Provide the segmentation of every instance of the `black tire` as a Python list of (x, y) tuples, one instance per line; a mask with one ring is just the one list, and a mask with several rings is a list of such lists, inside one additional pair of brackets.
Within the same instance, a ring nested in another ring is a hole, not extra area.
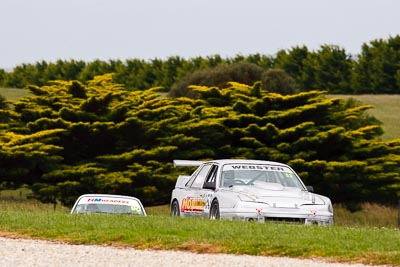
[(180, 216), (180, 213), (179, 204), (177, 200), (174, 200), (171, 205), (170, 215), (173, 216)]
[(211, 205), (209, 216), (209, 219), (212, 220), (218, 220), (220, 219), (220, 215), (219, 204), (217, 200), (214, 200)]

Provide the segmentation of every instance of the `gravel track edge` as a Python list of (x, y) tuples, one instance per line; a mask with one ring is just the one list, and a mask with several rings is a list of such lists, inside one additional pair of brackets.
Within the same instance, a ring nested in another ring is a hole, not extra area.
[(153, 250), (141, 250), (130, 248), (124, 248), (100, 245), (75, 245), (66, 243), (59, 241), (51, 241), (17, 237), (8, 236), (0, 237), (0, 253), (1, 265), (6, 267), (29, 266), (61, 266), (65, 267), (72, 266), (132, 266), (161, 267), (165, 266), (184, 267), (219, 266), (242, 267), (256, 267), (260, 266), (283, 267), (297, 267), (301, 266), (310, 267), (342, 267), (346, 266), (359, 267), (371, 266), (372, 265), (336, 263), (325, 262), (319, 259), (300, 259), (283, 257), (258, 256), (223, 254), (201, 254), (189, 252), (177, 251)]

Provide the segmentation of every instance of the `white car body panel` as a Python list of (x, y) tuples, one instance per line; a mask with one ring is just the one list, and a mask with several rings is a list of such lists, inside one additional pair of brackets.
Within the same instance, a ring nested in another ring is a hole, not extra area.
[[(211, 204), (216, 201), (219, 207), (219, 219), (232, 219), (266, 221), (275, 221), (296, 222), (306, 224), (333, 225), (333, 210), (330, 198), (307, 191), (307, 187), (303, 183), (294, 170), (287, 165), (282, 163), (268, 161), (231, 159), (233, 160), (215, 160), (206, 162), (188, 161), (177, 166), (199, 166), (190, 177), (182, 175), (178, 177), (175, 188), (172, 192), (171, 201), (171, 214), (183, 216), (195, 216), (210, 217)], [(179, 212), (173, 208), (178, 203)], [(236, 183), (228, 186), (227, 181)], [(227, 179), (229, 175), (235, 177)]]
[(187, 183), (191, 176), (179, 175), (175, 186), (177, 188), (185, 188), (185, 184)]

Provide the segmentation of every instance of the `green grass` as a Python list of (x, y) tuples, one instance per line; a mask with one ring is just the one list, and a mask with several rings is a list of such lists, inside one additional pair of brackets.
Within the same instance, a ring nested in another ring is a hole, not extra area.
[(400, 95), (368, 95), (328, 95), (331, 97), (337, 97), (346, 99), (351, 97), (360, 101), (365, 104), (371, 104), (375, 108), (368, 110), (368, 113), (374, 116), (383, 123), (382, 127), (384, 131), (384, 133), (381, 137), (382, 140), (391, 140), (395, 139), (400, 138), (400, 125), (398, 122), (398, 114), (400, 114)]
[(349, 227), (376, 227), (380, 228), (384, 227), (389, 228), (393, 228), (400, 227), (398, 224), (399, 212), (398, 208), (380, 205), (372, 203), (364, 203), (360, 205), (361, 209), (354, 212), (350, 211), (340, 204), (334, 204), (335, 225)]
[(4, 199), (8, 199), (25, 200), (31, 197), (33, 194), (31, 190), (25, 187), (20, 187), (22, 188), (14, 189), (7, 189), (1, 190), (0, 188), (0, 198)]
[[(352, 212), (347, 209), (343, 204), (334, 204), (335, 224), (340, 226), (363, 227), (383, 227), (394, 228), (399, 227), (398, 222), (399, 211), (397, 207), (392, 207), (380, 205), (372, 203), (361, 203), (356, 211)], [(49, 205), (54, 209), (53, 205), (40, 203), (33, 200), (29, 201), (32, 195), (32, 193), (30, 189), (23, 187), (15, 190), (7, 189), (9, 190), (0, 190), (0, 200), (3, 199), (3, 201), (10, 200), (7, 205), (12, 207), (18, 210), (20, 206), (25, 210), (32, 205), (33, 210), (49, 209)], [(169, 216), (169, 205), (161, 205), (159, 206), (146, 207), (147, 215), (156, 215)], [(57, 204), (56, 209), (65, 210), (70, 209)]]
[(32, 201), (0, 201), (0, 235), (23, 236), (44, 239), (60, 240), (75, 244), (103, 244), (144, 249), (168, 249), (190, 251), (204, 253), (222, 253), (282, 256), (306, 258), (322, 258), (328, 261), (355, 263), (400, 265), (400, 230), (393, 228), (365, 227), (348, 227), (336, 225), (332, 227), (307, 226), (267, 223), (263, 224), (237, 221), (211, 221), (199, 218), (178, 218), (168, 216), (168, 206), (148, 207), (148, 217), (135, 217), (123, 215), (70, 215), (67, 208), (58, 208), (54, 211), (52, 206)]
[(0, 88), (0, 95), (4, 96), (7, 100), (14, 101), (18, 100), (22, 97), (29, 95), (30, 93), (27, 89), (9, 88)]

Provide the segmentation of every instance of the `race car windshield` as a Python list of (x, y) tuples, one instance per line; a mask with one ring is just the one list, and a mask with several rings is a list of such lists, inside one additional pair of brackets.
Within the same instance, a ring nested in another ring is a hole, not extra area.
[(249, 185), (272, 189), (289, 188), (296, 189), (305, 190), (304, 186), (298, 178), (291, 169), (283, 166), (262, 165), (248, 164), (227, 164), (229, 165), (224, 165), (220, 183), (221, 187), (229, 187), (237, 185)]
[(121, 214), (126, 214), (141, 215), (145, 215), (139, 203), (135, 201), (130, 200), (123, 204), (118, 204), (107, 202), (103, 202), (99, 201), (95, 202), (89, 202), (85, 199), (82, 199), (75, 208), (74, 213), (98, 213)]

